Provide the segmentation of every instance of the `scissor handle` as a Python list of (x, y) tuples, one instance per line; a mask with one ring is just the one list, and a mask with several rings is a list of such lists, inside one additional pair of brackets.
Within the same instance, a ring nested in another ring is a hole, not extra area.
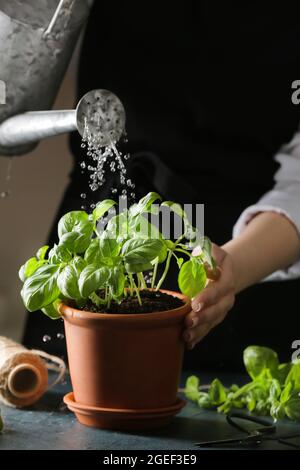
[(249, 435), (253, 434), (253, 431), (248, 430), (241, 426), (233, 420), (236, 418), (246, 421), (249, 421), (261, 425), (262, 427), (255, 431), (259, 434), (268, 434), (276, 432), (276, 425), (268, 420), (263, 418), (251, 415), (246, 414), (242, 412), (236, 411), (231, 411), (226, 417), (228, 423), (240, 431)]

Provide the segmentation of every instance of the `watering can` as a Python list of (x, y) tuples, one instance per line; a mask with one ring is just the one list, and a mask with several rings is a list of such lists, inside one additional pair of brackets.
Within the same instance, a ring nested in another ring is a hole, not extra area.
[(6, 91), (5, 104), (0, 104), (0, 155), (19, 155), (31, 151), (41, 139), (78, 129), (83, 136), (87, 124), (89, 129), (89, 137), (100, 145), (107, 145), (109, 141), (117, 141), (123, 131), (125, 123), (125, 115), (123, 106), (116, 96), (107, 90), (92, 90), (83, 97), (75, 110), (50, 110), (53, 104), (81, 30), (88, 16), (93, 0), (0, 0), (0, 81), (5, 84)]

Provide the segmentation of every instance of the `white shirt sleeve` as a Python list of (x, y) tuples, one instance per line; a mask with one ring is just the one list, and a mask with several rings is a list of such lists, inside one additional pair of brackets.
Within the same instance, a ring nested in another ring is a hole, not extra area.
[[(274, 175), (275, 183), (274, 187), (269, 192), (265, 193), (257, 203), (245, 209), (240, 216), (233, 228), (233, 238), (236, 238), (255, 215), (260, 212), (271, 211), (283, 214), (294, 224), (300, 233), (300, 127), (297, 132), (289, 143), (281, 147), (281, 148), (274, 158), (281, 166)], [(300, 277), (300, 259), (292, 265), (283, 270), (276, 271), (265, 279), (267, 281), (287, 280)]]

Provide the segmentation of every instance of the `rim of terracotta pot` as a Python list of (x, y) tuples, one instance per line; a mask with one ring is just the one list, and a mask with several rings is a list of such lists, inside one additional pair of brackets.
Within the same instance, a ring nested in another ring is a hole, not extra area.
[(60, 304), (59, 310), (65, 320), (74, 324), (82, 324), (88, 321), (105, 323), (106, 324), (114, 322), (131, 325), (136, 323), (147, 325), (158, 323), (161, 325), (175, 323), (179, 322), (187, 313), (191, 311), (191, 303), (189, 298), (178, 292), (164, 289), (160, 289), (159, 291), (180, 299), (183, 300), (184, 304), (174, 309), (162, 311), (145, 313), (128, 313), (124, 314), (110, 313), (102, 313), (90, 312), (78, 309), (65, 304)]

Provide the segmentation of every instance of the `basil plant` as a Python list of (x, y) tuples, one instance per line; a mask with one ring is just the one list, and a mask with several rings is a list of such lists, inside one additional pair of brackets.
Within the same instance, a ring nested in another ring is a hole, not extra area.
[[(215, 269), (215, 264), (211, 254), (211, 243), (206, 237), (198, 237), (198, 233), (190, 224), (186, 213), (180, 205), (169, 201), (161, 202), (161, 198), (157, 193), (151, 192), (127, 209), (116, 213), (114, 200), (108, 199), (99, 203), (90, 215), (84, 211), (73, 211), (65, 214), (58, 223), (58, 243), (52, 247), (44, 246), (20, 268), (19, 277), (24, 284), (21, 293), (24, 304), (29, 311), (41, 310), (53, 320), (60, 316), (58, 307), (61, 302), (74, 304), (79, 308), (83, 308), (88, 300), (102, 310), (109, 308), (112, 301), (121, 302), (125, 296), (136, 297), (141, 305), (140, 290), (147, 288), (145, 273), (153, 272), (150, 288), (157, 290), (161, 288), (167, 276), (172, 258), (176, 259), (179, 271), (178, 281), (181, 292), (191, 298), (204, 288), (207, 281), (206, 268)], [(166, 207), (182, 220), (183, 232), (177, 240), (173, 241), (165, 238), (154, 223), (150, 222), (152, 214), (158, 214), (160, 207)], [(202, 247), (198, 256), (192, 256), (191, 247), (196, 243)], [(162, 274), (158, 276), (158, 265), (163, 265)]]

